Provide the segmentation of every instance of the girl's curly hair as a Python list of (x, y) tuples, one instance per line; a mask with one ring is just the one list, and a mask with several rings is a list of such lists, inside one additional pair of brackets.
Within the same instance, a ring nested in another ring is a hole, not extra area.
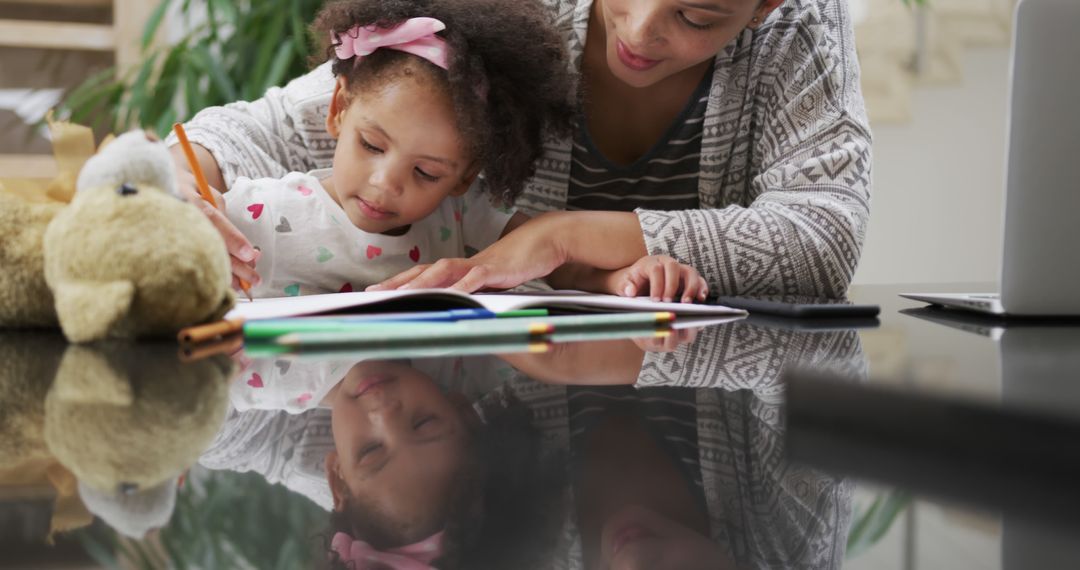
[(448, 72), (424, 61), (424, 67), (447, 91), (453, 104), (461, 136), (482, 172), (488, 193), (505, 204), (513, 202), (535, 170), (535, 164), (542, 154), (542, 141), (547, 134), (566, 135), (574, 113), (573, 86), (563, 45), (544, 10), (533, 0), (346, 0), (327, 3), (311, 25), (315, 37), (322, 39), (325, 56), (333, 59), (334, 76), (344, 76), (351, 93), (403, 73), (401, 64), (417, 57), (393, 50), (381, 49), (355, 63), (353, 59), (335, 59), (333, 37), (357, 26), (393, 27), (412, 17), (433, 17), (443, 22), (447, 28), (438, 34), (449, 43)]

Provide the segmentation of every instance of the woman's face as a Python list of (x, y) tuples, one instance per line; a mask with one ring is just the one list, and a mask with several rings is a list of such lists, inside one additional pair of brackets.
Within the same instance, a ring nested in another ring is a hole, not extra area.
[(332, 401), (332, 429), (336, 448), (327, 459), (327, 474), (334, 497), (335, 509), (339, 511), (347, 499), (356, 500), (398, 523), (402, 534), (420, 539), (435, 532), (442, 526), (443, 504), (451, 497), (456, 476), (465, 467), (471, 409), (465, 398), (446, 394), (424, 373), (401, 361), (371, 361), (355, 364), (338, 387)]
[(626, 84), (636, 87), (646, 87), (713, 58), (737, 35), (748, 26), (755, 15), (761, 18), (783, 0), (653, 0), (594, 0), (593, 17), (602, 17), (607, 63), (612, 73)]
[(625, 508), (608, 519), (603, 526), (600, 549), (602, 560), (601, 567), (610, 570), (631, 570), (643, 568), (678, 568), (688, 570), (723, 570), (735, 568), (735, 564), (718, 545), (706, 537), (649, 509), (634, 506)]

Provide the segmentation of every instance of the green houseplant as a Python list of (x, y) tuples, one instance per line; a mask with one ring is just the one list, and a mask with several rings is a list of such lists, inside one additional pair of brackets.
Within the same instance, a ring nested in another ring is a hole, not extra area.
[[(308, 71), (310, 48), (307, 26), (325, 0), (204, 0), (204, 5), (187, 0), (161, 0), (146, 25), (142, 39), (144, 57), (141, 66), (128, 70), (108, 69), (89, 78), (66, 97), (61, 109), (71, 120), (116, 132), (140, 126), (164, 135), (174, 122), (188, 119), (197, 111), (208, 106), (258, 98), (270, 87), (281, 84)], [(157, 47), (151, 44), (171, 8), (191, 23), (187, 32), (171, 45)], [(197, 22), (194, 17), (205, 8), (205, 19)]]

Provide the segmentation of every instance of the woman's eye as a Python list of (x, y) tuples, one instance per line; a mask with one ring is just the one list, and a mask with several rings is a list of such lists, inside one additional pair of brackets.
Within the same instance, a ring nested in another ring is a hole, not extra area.
[(686, 16), (685, 12), (679, 11), (678, 16), (681, 21), (692, 28), (699, 30), (705, 30), (711, 28), (715, 24), (709, 23), (700, 23), (693, 20)]
[(433, 416), (426, 416), (416, 421), (413, 425), (414, 429), (419, 429), (426, 425), (430, 425), (437, 419)]
[(362, 138), (361, 137), (360, 141), (363, 148), (368, 151), (374, 153), (381, 153), (383, 150), (373, 145), (372, 145)]
[(439, 179), (439, 177), (429, 174), (420, 168), (418, 167), (414, 169), (418, 175), (423, 179), (430, 182), (437, 182)]

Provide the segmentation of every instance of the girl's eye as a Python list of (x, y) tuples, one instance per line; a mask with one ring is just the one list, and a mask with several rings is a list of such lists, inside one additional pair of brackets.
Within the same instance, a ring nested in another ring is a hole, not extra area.
[(373, 453), (382, 447), (382, 445), (377, 443), (367, 445), (363, 448), (362, 448), (358, 456), (361, 460), (371, 453)]
[(682, 10), (677, 13), (680, 20), (687, 25), (694, 29), (701, 30), (706, 30), (712, 28), (714, 24), (710, 23), (704, 24), (696, 22), (689, 18)]
[(382, 152), (382, 149), (368, 143), (365, 139), (361, 138), (360, 140), (363, 148), (368, 151), (377, 154)]
[(421, 418), (413, 424), (414, 429), (419, 429), (426, 425), (428, 425), (435, 421), (435, 416), (426, 416)]
[(416, 166), (415, 170), (418, 175), (423, 179), (429, 182), (437, 182), (439, 179), (439, 177), (429, 174), (420, 168)]

